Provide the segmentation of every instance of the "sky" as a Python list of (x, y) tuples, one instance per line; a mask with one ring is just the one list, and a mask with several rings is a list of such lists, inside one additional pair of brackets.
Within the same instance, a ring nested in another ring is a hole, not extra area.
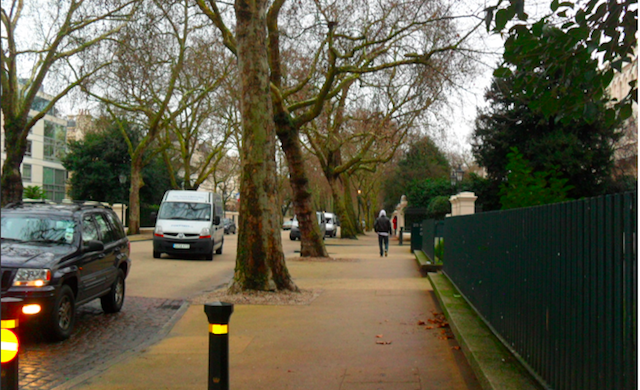
[[(484, 92), (489, 86), (494, 68), (501, 58), (502, 46), (502, 39), (499, 35), (488, 33), (483, 25), (471, 37), (473, 47), (483, 52), (476, 64), (477, 74), (469, 79), (462, 82), (460, 86), (450, 93), (448, 107), (442, 109), (437, 125), (439, 132), (435, 137), (437, 142), (445, 151), (458, 152), (470, 152), (470, 137), (473, 131), (474, 123), (478, 108), (485, 107)], [(496, 4), (498, 0), (449, 0), (455, 9), (454, 13), (458, 15), (473, 15), (477, 17), (465, 19), (466, 25), (461, 26), (463, 30), (476, 23), (484, 17), (483, 10), (488, 6)], [(531, 16), (541, 15), (548, 12), (551, 0), (526, 0), (526, 12)], [(73, 94), (62, 100), (59, 108), (66, 114), (75, 113), (78, 109), (73, 98), (78, 96)]]
[[(499, 34), (488, 33), (483, 25), (472, 37), (473, 46), (485, 53), (480, 56), (476, 66), (477, 73), (469, 80), (464, 82), (464, 85), (456, 89), (449, 97), (449, 107), (445, 113), (450, 123), (445, 123), (446, 128), (443, 134), (439, 135), (438, 143), (445, 151), (457, 153), (471, 152), (470, 138), (473, 132), (474, 124), (478, 109), (486, 107), (484, 96), (485, 91), (490, 85), (493, 71), (501, 59), (503, 40)], [(532, 20), (548, 13), (551, 0), (526, 0), (525, 5), (525, 11)], [(480, 15), (484, 8), (497, 2), (489, 0), (468, 0), (458, 3), (460, 7), (459, 13), (475, 13)]]

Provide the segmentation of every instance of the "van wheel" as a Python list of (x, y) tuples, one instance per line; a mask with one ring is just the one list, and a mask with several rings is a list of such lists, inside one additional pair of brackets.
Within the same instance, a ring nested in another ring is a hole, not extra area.
[(75, 307), (75, 298), (71, 288), (67, 285), (63, 285), (61, 288), (50, 315), (47, 336), (50, 341), (61, 341), (69, 338), (72, 333), (75, 323), (76, 316)]
[(115, 313), (120, 311), (123, 305), (125, 297), (125, 283), (124, 272), (119, 268), (116, 279), (113, 284), (109, 293), (101, 298), (101, 304), (102, 308), (105, 313)]
[(223, 249), (224, 241), (223, 241), (220, 246), (216, 251), (216, 254), (221, 255), (223, 253)]
[(157, 259), (161, 258), (161, 252), (155, 251), (153, 251), (153, 258)]

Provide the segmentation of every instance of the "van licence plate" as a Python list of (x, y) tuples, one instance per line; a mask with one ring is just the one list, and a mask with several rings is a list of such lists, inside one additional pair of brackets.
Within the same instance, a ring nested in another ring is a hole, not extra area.
[(177, 244), (173, 244), (173, 248), (176, 249), (188, 249), (190, 248), (190, 244), (183, 244), (175, 243)]

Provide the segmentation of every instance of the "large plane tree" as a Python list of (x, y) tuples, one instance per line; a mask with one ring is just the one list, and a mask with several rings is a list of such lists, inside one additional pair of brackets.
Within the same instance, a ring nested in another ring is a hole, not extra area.
[[(31, 129), (49, 112), (54, 110), (56, 104), (74, 89), (111, 63), (114, 53), (102, 49), (104, 44), (126, 25), (136, 10), (138, 0), (117, 0), (106, 2), (76, 0), (67, 2), (39, 0), (3, 0), (1, 9), (2, 41), (0, 81), (2, 86), (0, 102), (4, 123), (6, 159), (2, 167), (1, 185), (2, 189), (1, 205), (22, 200), (23, 187), (20, 169), (27, 146), (27, 137)], [(44, 88), (51, 97), (32, 117), (31, 111), (38, 94)]]

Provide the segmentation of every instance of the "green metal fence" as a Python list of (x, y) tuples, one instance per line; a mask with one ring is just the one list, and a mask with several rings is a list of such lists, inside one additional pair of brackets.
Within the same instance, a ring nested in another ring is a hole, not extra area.
[(446, 222), (444, 271), (497, 335), (521, 360), (525, 365), (546, 387), (554, 389), (637, 389), (637, 193), (627, 193), (552, 205), (448, 218)]
[(445, 223), (441, 220), (427, 219), (422, 222), (422, 243), (421, 241), (422, 246), (420, 249), (430, 258), (435, 260), (435, 248), (436, 238), (442, 238), (444, 234), (444, 229)]

